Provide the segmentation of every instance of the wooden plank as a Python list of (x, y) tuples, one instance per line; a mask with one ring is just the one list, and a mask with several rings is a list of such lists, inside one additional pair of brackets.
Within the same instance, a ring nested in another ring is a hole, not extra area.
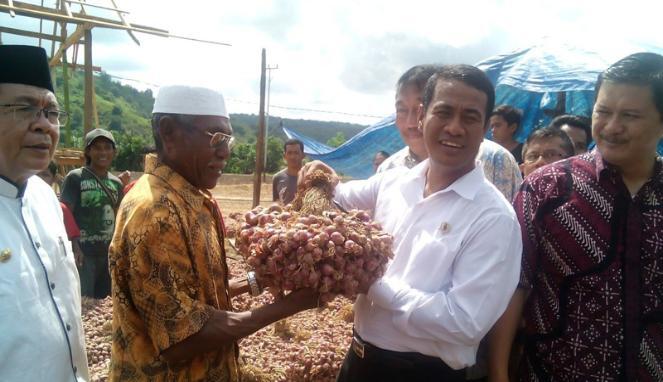
[(60, 22), (79, 24), (89, 23), (93, 26), (115, 29), (127, 30), (164, 37), (173, 38), (225, 46), (233, 46), (229, 43), (221, 42), (171, 34), (166, 30), (135, 24), (131, 24), (127, 26), (118, 21), (87, 15), (80, 13), (73, 13), (69, 16), (51, 8), (44, 8), (30, 4), (19, 2), (14, 2), (14, 6), (7, 5), (8, 0), (0, 0), (0, 12), (8, 12), (15, 11), (17, 14), (29, 17), (35, 17)]
[[(42, 7), (28, 3), (13, 1), (13, 6), (8, 5), (8, 0), (0, 0), (0, 11), (8, 12), (9, 11), (15, 11), (17, 14), (29, 17), (38, 17), (49, 20), (60, 22), (75, 23), (75, 24), (90, 23), (97, 24), (94, 26), (101, 26), (116, 29), (124, 29), (128, 28), (118, 21), (100, 17), (89, 15), (79, 12), (68, 12), (72, 14), (69, 16), (67, 12), (68, 7), (63, 0), (63, 4), (67, 7), (62, 10), (46, 7)], [(137, 28), (143, 30), (147, 33), (154, 31), (158, 33), (169, 33), (160, 29), (142, 26), (132, 25), (132, 28)]]
[(93, 89), (94, 85), (94, 79), (92, 71), (92, 38), (91, 29), (85, 27), (84, 31), (85, 37), (85, 50), (84, 55), (85, 75), (84, 88), (85, 86), (84, 113), (84, 135), (93, 129), (94, 121), (93, 111), (94, 112), (92, 101), (93, 102), (94, 93)]
[[(133, 31), (128, 30), (130, 31), (127, 31), (129, 35), (133, 40), (136, 44), (140, 46), (140, 42), (137, 38), (133, 33)], [(123, 24), (127, 26), (130, 26), (129, 22), (125, 19), (123, 14), (118, 11), (118, 15)], [(111, 0), (112, 5), (116, 8), (117, 8), (117, 6), (114, 0)]]
[(113, 2), (113, 7), (109, 7), (92, 3), (74, 0), (63, 0), (65, 1), (71, 4), (71, 3), (76, 4), (93, 7), (94, 8), (109, 10), (117, 12), (123, 14), (129, 14), (130, 12), (128, 11), (117, 9), (117, 7)]
[[(41, 34), (43, 31), (43, 19), (39, 19), (39, 33)], [(42, 40), (41, 36), (38, 40), (38, 46), (41, 47), (42, 47)], [(43, 7), (44, 3), (43, 5), (44, 0), (41, 0), (41, 6)]]
[(259, 123), (258, 135), (256, 145), (256, 161), (254, 177), (253, 196), (253, 207), (256, 207), (260, 202), (260, 197), (262, 174), (264, 167), (265, 145), (265, 98), (266, 76), (266, 51), (263, 47), (262, 52), (261, 70), (260, 91)]
[[(62, 70), (63, 86), (64, 106), (67, 113), (71, 115), (71, 108), (69, 95), (70, 95), (69, 81), (67, 57), (65, 48), (62, 55)], [(66, 146), (71, 146), (73, 141), (72, 124), (72, 118), (68, 118), (66, 125), (64, 127), (64, 142)], [(65, 41), (67, 35), (66, 24), (61, 24), (61, 36)]]
[(71, 10), (66, 1), (63, 0), (61, 3), (63, 9), (67, 16), (71, 17), (73, 16)]
[[(10, 9), (9, 13), (12, 18), (14, 18), (16, 15), (15, 11), (14, 11)], [(9, 6), (12, 7), (13, 7), (13, 0), (7, 0)]]
[(87, 28), (85, 27), (88, 25), (78, 25), (75, 31), (70, 35), (69, 35), (65, 41), (61, 43), (57, 51), (51, 58), (49, 64), (51, 66), (57, 65), (60, 61), (62, 55), (65, 51), (69, 47), (79, 41), (84, 34)]
[(35, 38), (48, 40), (53, 41), (62, 42), (62, 38), (57, 36), (50, 35), (50, 34), (34, 32), (17, 29), (13, 28), (5, 27), (0, 27), (0, 32), (16, 35)]
[[(55, 53), (55, 43), (51, 42), (51, 52), (50, 57), (53, 57)], [(53, 22), (53, 30), (52, 35), (56, 35), (58, 23), (57, 22)], [(57, 8), (61, 6), (60, 1), (61, 0), (56, 0), (55, 8), (57, 9)], [(61, 31), (61, 37), (65, 37), (63, 38), (66, 39), (66, 34), (63, 35), (62, 30)], [(66, 25), (64, 23), (60, 25), (63, 27), (63, 30)], [(41, 21), (43, 19), (40, 19), (40, 23)]]

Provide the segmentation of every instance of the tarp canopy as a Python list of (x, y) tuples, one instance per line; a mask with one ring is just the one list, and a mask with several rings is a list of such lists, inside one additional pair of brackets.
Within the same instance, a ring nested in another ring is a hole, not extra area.
[(373, 125), (368, 127), (337, 148), (333, 149), (301, 134), (296, 133), (286, 127), (282, 128), (289, 138), (300, 139), (304, 144), (304, 151), (310, 158), (320, 160), (329, 165), (342, 175), (349, 176), (356, 179), (364, 179), (370, 177), (373, 173), (372, 160), (378, 151), (385, 151), (392, 154), (405, 146), (395, 125), (395, 116), (392, 115)]
[(289, 139), (297, 139), (301, 141), (304, 145), (304, 153), (309, 156), (318, 155), (322, 155), (330, 152), (334, 150), (334, 148), (326, 145), (317, 141), (316, 140), (294, 131), (285, 127), (282, 127), (283, 131)]
[[(558, 43), (547, 39), (540, 43), (528, 48), (492, 57), (480, 62), (476, 65), (486, 73), (496, 87), (496, 106), (503, 104), (510, 105), (523, 111), (523, 118), (519, 129), (516, 134), (516, 139), (523, 142), (534, 129), (546, 126), (556, 116), (562, 114), (574, 114), (590, 117), (595, 96), (594, 87), (599, 74), (613, 63), (629, 54), (641, 51), (651, 51), (661, 54), (661, 50), (654, 47), (629, 45), (604, 47), (593, 50), (584, 49), (568, 44)], [(663, 152), (663, 140), (659, 144), (659, 153)]]
[[(480, 69), (484, 70), (496, 88), (496, 105), (507, 104), (523, 110), (523, 120), (516, 136), (519, 141), (524, 141), (531, 131), (547, 125), (553, 117), (562, 114), (574, 114), (590, 117), (594, 99), (594, 88), (598, 75), (610, 65), (626, 55), (640, 51), (648, 51), (662, 53), (661, 49), (649, 46), (631, 46), (599, 48), (595, 51), (583, 49), (566, 44), (558, 44), (550, 40), (544, 40), (543, 42), (528, 48), (489, 58), (477, 64)], [(305, 152), (310, 158), (322, 160), (340, 173), (355, 178), (366, 178), (373, 174), (372, 160), (376, 152), (382, 150), (393, 153), (403, 148), (404, 144), (396, 127), (394, 115), (392, 115), (367, 128), (338, 148), (334, 149), (305, 136), (284, 128), (285, 133), (290, 137), (300, 139), (305, 144)], [(659, 144), (659, 153), (663, 153), (663, 140)], [(600, 49), (611, 53), (597, 53)]]

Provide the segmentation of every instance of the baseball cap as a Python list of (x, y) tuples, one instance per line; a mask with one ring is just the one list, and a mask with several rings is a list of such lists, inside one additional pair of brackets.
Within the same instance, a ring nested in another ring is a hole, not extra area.
[(89, 147), (95, 139), (100, 138), (105, 138), (112, 142), (115, 148), (116, 143), (113, 136), (111, 132), (103, 129), (98, 128), (93, 130), (92, 130), (85, 135), (85, 148)]

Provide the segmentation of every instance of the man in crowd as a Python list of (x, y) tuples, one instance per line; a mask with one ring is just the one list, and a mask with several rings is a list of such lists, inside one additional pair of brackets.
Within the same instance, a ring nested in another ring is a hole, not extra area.
[(101, 299), (110, 295), (111, 288), (108, 267), (108, 248), (114, 232), (116, 212), (123, 194), (123, 184), (117, 177), (110, 173), (111, 164), (116, 152), (115, 140), (111, 132), (101, 129), (94, 129), (85, 135), (85, 152), (86, 166), (73, 170), (65, 177), (62, 188), (61, 199), (71, 210), (81, 231), (80, 243), (84, 256), (79, 272), (81, 281), (81, 295)]
[(535, 170), (543, 166), (574, 155), (574, 146), (569, 137), (565, 132), (556, 127), (550, 126), (532, 131), (523, 146), (523, 151), (522, 156), (524, 160), (520, 167), (523, 174), (526, 177)]
[(152, 123), (157, 154), (146, 157), (145, 173), (123, 200), (118, 216), (118, 226), (110, 248), (110, 266), (113, 283), (113, 339), (109, 380), (114, 381), (182, 381), (186, 380), (239, 381), (236, 341), (273, 322), (317, 305), (318, 294), (310, 290), (295, 291), (273, 304), (263, 306), (248, 312), (232, 312), (231, 297), (250, 290), (254, 296), (260, 293), (259, 281), (251, 273), (240, 280), (229, 280), (224, 247), (224, 229), (221, 213), (209, 190), (215, 187), (230, 154), (230, 147), (234, 138), (222, 94), (211, 89), (176, 85), (161, 87), (155, 101)]
[(373, 166), (374, 172), (378, 172), (377, 171), (380, 166), (386, 159), (390, 157), (389, 153), (385, 151), (378, 151), (375, 155), (373, 159)]
[(592, 139), (591, 126), (591, 120), (586, 117), (575, 115), (566, 114), (555, 117), (549, 125), (560, 129), (563, 131), (570, 137), (574, 145), (576, 155), (582, 154), (588, 151), (588, 147)]
[[(429, 156), (423, 143), (423, 136), (418, 126), (418, 114), (423, 96), (423, 89), (428, 79), (440, 68), (436, 65), (418, 65), (411, 68), (400, 77), (396, 86), (396, 125), (405, 143), (406, 147), (386, 159), (380, 166), (377, 171), (379, 173), (393, 168), (400, 167), (412, 168)], [(522, 181), (522, 177), (518, 165), (508, 151), (492, 141), (484, 139), (481, 144), (477, 158), (482, 163), (484, 174), (488, 180), (496, 186), (508, 200), (512, 200)]]
[[(517, 283), (521, 249), (520, 228), (510, 203), (486, 179), (476, 157), (488, 127), (487, 121), (494, 104), (494, 89), (488, 78), (477, 68), (465, 65), (440, 66), (426, 84), (418, 120), (428, 158), (410, 170), (404, 167), (380, 173), (367, 180), (339, 184), (335, 189), (336, 199), (343, 207), (373, 210), (375, 219), (385, 231), (394, 235), (394, 258), (383, 277), (371, 286), (362, 285), (355, 306), (355, 332), (353, 342), (338, 377), (338, 381), (420, 381), (424, 380), (465, 381), (465, 367), (473, 364), (480, 341), (504, 309)], [(320, 161), (304, 166), (302, 176), (315, 169), (332, 170)]]
[(0, 44), (0, 212), (0, 320), (0, 379), (10, 381), (87, 381), (89, 377), (81, 316), (80, 288), (73, 255), (63, 223), (62, 211), (53, 190), (38, 177), (33, 176), (46, 168), (53, 156), (59, 139), (59, 128), (66, 120), (66, 113), (60, 110), (53, 90), (46, 53), (42, 48)]
[(491, 381), (507, 381), (507, 357), (514, 334), (522, 318), (525, 324), (524, 357), (520, 370), (520, 381), (660, 381), (663, 364), (662, 306), (663, 266), (660, 258), (663, 246), (661, 223), (663, 216), (663, 160), (656, 152), (657, 144), (663, 136), (663, 56), (651, 53), (637, 53), (616, 62), (598, 77), (592, 120), (592, 134), (597, 148), (590, 153), (557, 162), (529, 175), (514, 202), (522, 228), (524, 250), (520, 284), (507, 310), (496, 326), (491, 357)]
[[(80, 235), (80, 231), (73, 215), (65, 203), (59, 202), (62, 209), (64, 223), (68, 239), (71, 242), (74, 256), (77, 266), (82, 266), (83, 254), (79, 244)], [(46, 169), (36, 174), (45, 182), (52, 187), (57, 177), (57, 165), (52, 160)]]
[(273, 177), (273, 201), (278, 201), (284, 204), (289, 204), (294, 199), (297, 189), (297, 180), (298, 173), (302, 167), (304, 156), (304, 145), (300, 140), (294, 139), (288, 139), (284, 145), (284, 157), (287, 167), (277, 173)]
[(515, 139), (515, 135), (520, 125), (522, 117), (522, 112), (519, 110), (507, 105), (499, 105), (493, 112), (490, 118), (490, 123), (493, 140), (509, 151), (514, 157), (519, 165), (522, 163), (522, 148), (523, 144), (519, 142)]

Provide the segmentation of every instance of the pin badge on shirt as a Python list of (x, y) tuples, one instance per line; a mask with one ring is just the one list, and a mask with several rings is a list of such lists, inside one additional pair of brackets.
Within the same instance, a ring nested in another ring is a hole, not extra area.
[(0, 262), (2, 262), (2, 263), (6, 262), (10, 259), (11, 255), (11, 250), (9, 249), (2, 249), (4, 250), (0, 251)]
[(451, 225), (447, 222), (442, 222), (439, 228), (440, 232), (444, 234), (449, 232), (451, 228)]

